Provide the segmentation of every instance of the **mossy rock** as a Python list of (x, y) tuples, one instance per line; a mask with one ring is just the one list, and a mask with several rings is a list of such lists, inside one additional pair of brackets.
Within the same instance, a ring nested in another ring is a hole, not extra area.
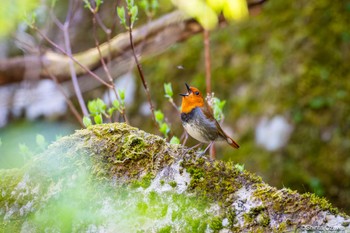
[(75, 134), (62, 138), (54, 143), (44, 152), (36, 156), (21, 169), (7, 170), (0, 170), (0, 231), (11, 232), (21, 231), (28, 232), (79, 232), (83, 231), (96, 232), (100, 231), (121, 232), (260, 232), (302, 231), (306, 229), (335, 230), (350, 231), (350, 218), (341, 213), (326, 200), (311, 194), (302, 194), (286, 189), (279, 190), (264, 183), (261, 178), (242, 169), (230, 162), (212, 161), (180, 145), (169, 144), (162, 138), (123, 124), (116, 123), (92, 126), (87, 129), (79, 130)]

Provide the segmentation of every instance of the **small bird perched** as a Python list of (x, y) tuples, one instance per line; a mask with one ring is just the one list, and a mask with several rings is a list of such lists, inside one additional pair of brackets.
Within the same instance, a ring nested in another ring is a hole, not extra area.
[(211, 107), (208, 104), (204, 99), (198, 89), (194, 87), (190, 87), (186, 82), (185, 84), (188, 92), (185, 94), (179, 94), (182, 96), (181, 115), (182, 124), (185, 129), (190, 136), (202, 143), (209, 143), (208, 147), (206, 148), (204, 152), (213, 144), (215, 140), (225, 140), (228, 144), (237, 149), (239, 148), (239, 145), (223, 131), (221, 127), (214, 117)]

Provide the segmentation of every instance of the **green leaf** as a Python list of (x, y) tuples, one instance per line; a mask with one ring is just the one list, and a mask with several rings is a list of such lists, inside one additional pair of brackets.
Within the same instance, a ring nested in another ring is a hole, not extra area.
[(83, 123), (85, 127), (88, 127), (92, 125), (92, 121), (91, 121), (90, 117), (84, 116), (83, 119)]
[(20, 153), (25, 157), (30, 157), (34, 154), (33, 153), (28, 147), (26, 144), (21, 144), (20, 142), (19, 147)]
[(241, 172), (245, 171), (244, 170), (244, 164), (235, 164), (234, 168)]
[(120, 23), (124, 26), (126, 27), (126, 24), (125, 11), (123, 7), (117, 7), (117, 13), (120, 20)]
[(220, 121), (224, 116), (223, 112), (223, 108), (226, 103), (226, 102), (224, 99), (222, 102), (219, 98), (213, 97), (213, 104), (212, 108), (213, 106), (214, 118), (218, 121)]
[(170, 141), (170, 144), (180, 144), (180, 142), (179, 138), (178, 138), (175, 136), (173, 136)]
[(121, 110), (120, 105), (120, 103), (117, 99), (112, 102), (114, 103), (112, 103), (115, 108), (119, 111)]
[(157, 110), (154, 112), (156, 121), (160, 124), (164, 121), (164, 114), (159, 110)]
[(131, 9), (134, 5), (134, 0), (126, 0), (127, 5), (128, 9)]
[(152, 11), (154, 12), (158, 9), (159, 5), (158, 0), (152, 0), (151, 5)]
[(99, 115), (94, 116), (94, 120), (96, 124), (102, 124), (103, 123), (103, 119), (101, 114), (97, 114)]
[(92, 8), (89, 0), (85, 0), (82, 2), (86, 3), (84, 4), (84, 8), (88, 8), (88, 9), (92, 10)]
[(139, 6), (146, 12), (149, 12), (149, 4), (148, 0), (142, 0), (139, 2)]
[(40, 134), (37, 134), (36, 137), (36, 144), (43, 150), (46, 148), (47, 144), (44, 136)]
[(107, 107), (105, 103), (100, 99), (99, 98), (91, 101), (89, 101), (88, 106), (89, 112), (94, 116), (98, 114), (105, 113), (105, 111)]
[(173, 92), (171, 83), (164, 83), (165, 97), (170, 98), (174, 97), (173, 96)]
[(94, 115), (98, 113), (97, 106), (96, 102), (93, 100), (91, 101), (89, 101), (88, 104), (88, 109), (91, 114)]
[(0, 148), (2, 145), (2, 139), (0, 137)]
[(125, 98), (125, 90), (120, 89), (119, 88), (118, 93), (122, 101), (123, 100), (124, 102)]
[(115, 110), (116, 112), (116, 108), (112, 107), (108, 109), (107, 112), (110, 117), (111, 117), (114, 112)]
[(170, 130), (169, 126), (165, 123), (163, 123), (160, 125), (160, 129), (159, 129), (162, 134), (166, 137), (167, 137), (167, 135)]
[(138, 8), (136, 5), (134, 6), (130, 9), (131, 17), (131, 25), (132, 25), (136, 22), (138, 13)]
[(103, 2), (102, 0), (95, 0), (96, 4), (96, 8), (98, 9)]

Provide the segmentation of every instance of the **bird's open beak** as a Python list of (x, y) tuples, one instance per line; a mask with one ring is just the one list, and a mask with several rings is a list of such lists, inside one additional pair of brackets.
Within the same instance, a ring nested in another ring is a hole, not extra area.
[(179, 94), (179, 95), (184, 97), (187, 96), (192, 92), (189, 85), (186, 83), (185, 84), (188, 92), (185, 94)]

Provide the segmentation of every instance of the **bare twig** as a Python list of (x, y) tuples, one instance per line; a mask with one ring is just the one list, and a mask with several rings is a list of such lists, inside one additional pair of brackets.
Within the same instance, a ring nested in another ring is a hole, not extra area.
[(129, 27), (128, 29), (129, 33), (130, 43), (132, 50), (134, 59), (137, 66), (138, 71), (143, 85), (144, 89), (146, 93), (147, 99), (149, 103), (151, 112), (152, 114), (152, 119), (157, 127), (158, 127), (158, 125), (156, 121), (154, 111), (154, 107), (151, 98), (149, 89), (143, 73), (141, 65), (139, 62), (138, 58), (137, 58), (134, 46), (133, 38), (132, 33), (131, 19), (131, 15), (129, 15)]
[(111, 87), (110, 84), (109, 84), (103, 80), (94, 73), (88, 68), (84, 65), (80, 63), (77, 59), (74, 58), (74, 56), (69, 56), (69, 54), (54, 42), (40, 31), (36, 26), (31, 27), (43, 38), (50, 44), (55, 48), (59, 50), (61, 52), (67, 56), (83, 69), (93, 77), (100, 82), (108, 87)]
[[(88, 116), (89, 114), (84, 100), (81, 92), (80, 87), (78, 83), (77, 77), (74, 66), (73, 61), (74, 60), (69, 60), (69, 64), (71, 75), (73, 86), (80, 106), (84, 116)], [(64, 40), (66, 51), (69, 57), (72, 57), (72, 54), (70, 42), (68, 31), (69, 25), (69, 21), (66, 21), (64, 24), (63, 30)]]
[[(96, 30), (96, 24), (97, 20), (96, 15), (96, 11), (92, 11), (93, 15), (93, 33), (96, 47), (100, 56), (101, 63), (106, 74), (109, 80), (111, 86), (110, 89), (112, 89), (114, 94), (119, 102), (121, 100), (119, 95), (117, 91), (116, 90), (115, 83), (114, 85), (113, 79), (106, 64), (104, 60), (100, 49), (100, 45), (97, 37)], [(124, 108), (121, 112), (120, 112), (125, 122), (128, 123)], [(110, 30), (109, 31), (110, 33)]]

